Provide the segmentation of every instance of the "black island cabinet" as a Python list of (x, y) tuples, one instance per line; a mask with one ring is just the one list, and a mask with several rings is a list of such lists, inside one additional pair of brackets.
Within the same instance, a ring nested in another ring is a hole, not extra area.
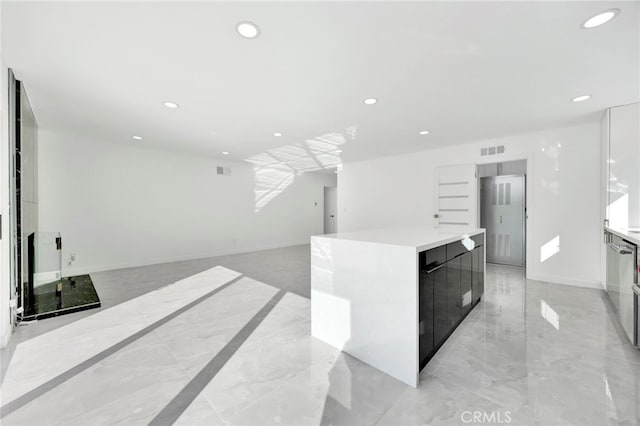
[(472, 309), (480, 300), (484, 290), (484, 234), (479, 234), (472, 237), (473, 246), (470, 251), (467, 246), (471, 246), (468, 241), (466, 246), (460, 241), (454, 242), (419, 253), (419, 354), (420, 370), (422, 370), (444, 342)]

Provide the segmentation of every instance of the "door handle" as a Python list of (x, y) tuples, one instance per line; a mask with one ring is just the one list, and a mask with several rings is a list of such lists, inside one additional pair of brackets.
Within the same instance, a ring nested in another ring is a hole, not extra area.
[(503, 218), (501, 214), (500, 219), (500, 223), (503, 223)]
[(335, 215), (330, 215), (331, 218), (335, 217), (333, 216)]
[(427, 274), (431, 273), (447, 265), (444, 263), (426, 271)]
[(618, 253), (622, 255), (633, 254), (633, 249), (627, 246), (618, 244), (611, 243), (610, 242), (609, 247)]

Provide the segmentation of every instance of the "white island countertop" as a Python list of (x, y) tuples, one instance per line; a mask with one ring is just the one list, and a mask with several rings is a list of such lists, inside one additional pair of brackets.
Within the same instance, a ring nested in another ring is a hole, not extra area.
[[(311, 332), (314, 337), (359, 359), (413, 387), (418, 386), (420, 365), (419, 352), (420, 332), (419, 328), (420, 282), (420, 252), (458, 242), (455, 252), (473, 251), (477, 241), (484, 241), (484, 229), (464, 227), (449, 228), (417, 227), (396, 227), (311, 236)], [(461, 299), (456, 306), (462, 306), (465, 299)], [(458, 262), (459, 267), (462, 275), (462, 264)], [(469, 281), (469, 294), (472, 285)]]
[(605, 227), (605, 230), (614, 234), (640, 247), (640, 232), (637, 232), (637, 228), (633, 229), (620, 229)]
[(472, 228), (446, 228), (420, 227), (396, 227), (392, 228), (386, 228), (347, 232), (342, 232), (315, 236), (315, 238), (324, 238), (365, 242), (384, 244), (398, 246), (411, 247), (415, 248), (418, 252), (426, 250), (459, 240), (466, 237), (470, 237), (484, 232), (484, 229)]

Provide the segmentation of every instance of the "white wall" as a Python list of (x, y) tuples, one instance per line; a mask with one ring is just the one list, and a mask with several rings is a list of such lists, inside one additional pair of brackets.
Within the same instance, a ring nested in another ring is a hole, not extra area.
[(610, 228), (625, 230), (629, 228), (640, 228), (640, 103), (610, 108), (609, 118), (609, 175), (607, 179), (609, 188), (608, 219)]
[[(600, 157), (599, 161), (600, 165), (600, 183), (599, 187), (600, 201), (599, 211), (600, 215), (600, 223), (604, 227), (605, 220), (607, 219), (607, 210), (609, 199), (609, 195), (608, 191), (609, 185), (609, 134), (610, 110), (606, 110), (601, 120), (600, 131)], [(606, 268), (607, 243), (605, 242), (604, 235), (601, 235), (600, 242), (600, 280), (603, 288), (606, 290), (606, 277), (607, 273)]]
[[(310, 235), (323, 233), (323, 189), (325, 185), (336, 186), (335, 175), (304, 174), (296, 175), (286, 168), (260, 167), (257, 171), (248, 163), (234, 163), (208, 158), (173, 153), (144, 148), (146, 142), (110, 143), (81, 140), (41, 130), (39, 136), (39, 231), (61, 231), (63, 243), (63, 276), (124, 267), (299, 244), (308, 244)], [(228, 166), (232, 169), (230, 177), (216, 175), (216, 166)], [(261, 208), (256, 212), (256, 189), (263, 192), (258, 193)], [(76, 253), (76, 263), (68, 265), (71, 253)]]
[[(600, 127), (599, 122), (575, 127), (556, 129), (426, 151), (374, 160), (344, 164), (338, 178), (339, 231), (394, 226), (430, 226), (433, 222), (436, 166), (471, 163), (481, 164), (527, 159), (527, 201), (528, 205), (527, 274), (529, 278), (590, 287), (600, 287), (600, 264), (599, 257), (601, 229), (599, 214)], [(541, 247), (557, 236), (561, 237), (559, 252), (541, 262)], [(480, 147), (505, 145), (505, 154), (480, 157)]]

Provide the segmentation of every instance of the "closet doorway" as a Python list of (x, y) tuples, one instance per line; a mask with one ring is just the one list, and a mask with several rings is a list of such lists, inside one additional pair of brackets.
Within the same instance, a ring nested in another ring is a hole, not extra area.
[(526, 160), (480, 165), (478, 169), (480, 181), (480, 219), (481, 227), (486, 229), (486, 262), (491, 263), (521, 267), (525, 267), (526, 255)]

